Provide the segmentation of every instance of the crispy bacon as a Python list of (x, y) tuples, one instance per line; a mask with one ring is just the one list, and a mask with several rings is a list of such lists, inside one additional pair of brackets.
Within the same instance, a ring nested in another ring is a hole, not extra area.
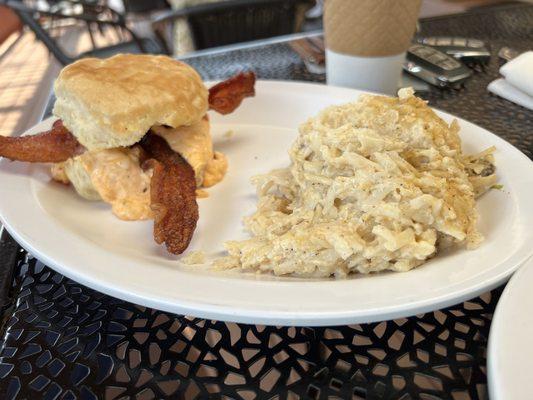
[(151, 181), (151, 207), (154, 214), (154, 240), (159, 244), (165, 243), (167, 249), (170, 253), (179, 254), (186, 250), (192, 238), (199, 216), (198, 206), (196, 200), (196, 187), (195, 174), (192, 168), (182, 156), (172, 150), (164, 139), (149, 132), (142, 141), (141, 145), (151, 159), (145, 161), (145, 166), (153, 168), (153, 175)]
[(254, 87), (256, 78), (254, 72), (243, 72), (245, 73), (240, 73), (224, 81), (217, 84), (209, 89), (209, 108), (223, 115), (231, 113), (240, 105), (244, 98), (255, 96), (255, 91)]
[(70, 158), (82, 153), (86, 150), (77, 140), (63, 125), (61, 119), (54, 122), (52, 129), (35, 135), (16, 137), (5, 137), (0, 135), (0, 156), (16, 161), (33, 162), (45, 162), (56, 163), (65, 161)]

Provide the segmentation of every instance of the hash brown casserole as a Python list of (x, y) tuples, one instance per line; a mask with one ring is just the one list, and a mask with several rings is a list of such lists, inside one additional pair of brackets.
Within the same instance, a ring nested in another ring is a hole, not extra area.
[(414, 96), (412, 88), (400, 89), (397, 98), (369, 95), (361, 96), (357, 102), (327, 108), (300, 126), (298, 136), (289, 152), (291, 166), (252, 178), (258, 193), (257, 211), (244, 219), (244, 225), (251, 234), (251, 239), (225, 242), (229, 256), (215, 261), (215, 267), (226, 269), (236, 268), (247, 270), (308, 277), (343, 277), (352, 272), (367, 273), (387, 270), (407, 271), (420, 265), (436, 254), (438, 250), (451, 245), (464, 245), (468, 248), (476, 248), (484, 240), (476, 227), (478, 216), (475, 199), (495, 183), (494, 148), (490, 148), (479, 154), (467, 156), (462, 153), (458, 122), (454, 121), (449, 125), (443, 120), (422, 100)]

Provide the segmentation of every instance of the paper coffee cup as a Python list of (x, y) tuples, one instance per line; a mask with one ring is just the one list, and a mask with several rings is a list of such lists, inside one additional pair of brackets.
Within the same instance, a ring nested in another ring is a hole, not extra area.
[(328, 84), (366, 89), (391, 94), (395, 93), (400, 78), (402, 65), (406, 51), (410, 44), (415, 31), (421, 0), (326, 0), (324, 7), (324, 24), (326, 43), (326, 63)]

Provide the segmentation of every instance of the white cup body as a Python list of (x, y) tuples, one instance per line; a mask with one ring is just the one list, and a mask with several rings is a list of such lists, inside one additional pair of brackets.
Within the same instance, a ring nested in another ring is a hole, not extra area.
[(340, 86), (372, 91), (389, 95), (395, 95), (398, 89), (399, 84), (402, 71), (402, 66), (405, 59), (405, 53), (389, 56), (379, 57), (357, 56), (341, 54), (326, 48), (326, 63), (327, 85)]

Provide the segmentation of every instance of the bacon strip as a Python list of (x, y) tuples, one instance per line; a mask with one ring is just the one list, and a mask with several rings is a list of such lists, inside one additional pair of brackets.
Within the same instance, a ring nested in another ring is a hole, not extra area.
[(240, 105), (244, 98), (255, 96), (255, 91), (254, 87), (256, 78), (254, 72), (243, 72), (245, 73), (240, 73), (224, 81), (217, 84), (209, 89), (209, 108), (223, 115), (231, 113)]
[(194, 171), (184, 158), (172, 150), (164, 139), (149, 132), (142, 141), (141, 145), (151, 159), (144, 164), (153, 168), (153, 175), (151, 181), (151, 208), (154, 214), (154, 240), (159, 244), (165, 243), (167, 249), (170, 253), (179, 254), (186, 250), (192, 238), (199, 216), (198, 206), (196, 200), (196, 184)]
[(35, 135), (16, 137), (10, 137), (0, 136), (0, 156), (16, 161), (33, 162), (43, 162), (56, 163), (65, 161), (70, 158), (82, 153), (86, 150), (77, 140), (63, 125), (61, 119), (54, 122), (52, 129)]

